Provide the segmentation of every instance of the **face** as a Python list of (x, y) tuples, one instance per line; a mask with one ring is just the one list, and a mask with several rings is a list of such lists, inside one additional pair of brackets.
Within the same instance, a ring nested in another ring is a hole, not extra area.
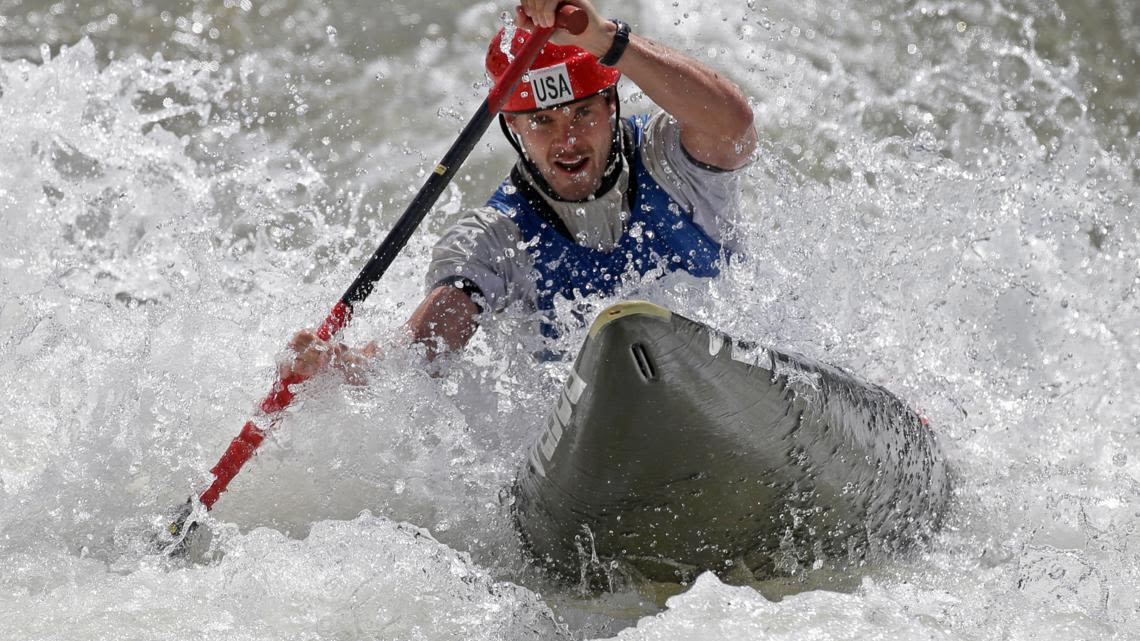
[(612, 117), (615, 113), (615, 108), (604, 93), (568, 105), (525, 114), (508, 115), (507, 120), (512, 130), (518, 135), (527, 154), (556, 193), (564, 199), (572, 201), (584, 200), (596, 192), (601, 182), (612, 142)]

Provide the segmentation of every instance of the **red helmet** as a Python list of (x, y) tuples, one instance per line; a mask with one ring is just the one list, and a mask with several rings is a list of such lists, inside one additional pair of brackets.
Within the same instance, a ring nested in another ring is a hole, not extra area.
[[(550, 108), (592, 96), (615, 85), (621, 74), (617, 69), (601, 65), (593, 54), (577, 46), (561, 46), (548, 43), (543, 48), (529, 70), (502, 108), (502, 112), (527, 112)], [(503, 50), (502, 41), (506, 30), (501, 28), (491, 41), (486, 58), (486, 69), (496, 82), (502, 78), (513, 56), (517, 54), (529, 39), (530, 33), (522, 29), (515, 29), (510, 45), (511, 59)]]

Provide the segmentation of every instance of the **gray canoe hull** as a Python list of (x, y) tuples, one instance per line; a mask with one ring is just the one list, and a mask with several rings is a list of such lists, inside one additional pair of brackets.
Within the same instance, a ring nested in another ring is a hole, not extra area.
[(654, 580), (685, 580), (701, 569), (725, 573), (745, 569), (756, 576), (793, 573), (820, 561), (860, 562), (877, 553), (897, 551), (929, 535), (937, 527), (950, 494), (947, 471), (932, 431), (918, 415), (885, 389), (859, 380), (844, 371), (787, 352), (742, 345), (708, 327), (646, 302), (629, 302), (603, 310), (583, 346), (571, 374), (543, 432), (517, 477), (515, 515), (524, 542), (538, 562), (575, 581), (617, 561)]

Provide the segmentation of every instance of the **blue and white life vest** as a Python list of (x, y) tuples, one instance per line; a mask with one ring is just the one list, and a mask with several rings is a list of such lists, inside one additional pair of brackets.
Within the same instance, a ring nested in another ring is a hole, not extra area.
[(571, 237), (565, 225), (534, 187), (516, 169), (491, 197), (487, 204), (511, 218), (518, 228), (537, 271), (536, 289), (539, 310), (553, 310), (555, 296), (559, 294), (570, 300), (590, 295), (611, 295), (628, 274), (644, 276), (658, 267), (665, 272), (683, 270), (697, 277), (713, 277), (719, 274), (722, 247), (694, 222), (692, 214), (671, 198), (646, 169), (640, 153), (644, 137), (645, 116), (635, 116), (628, 119), (633, 141), (627, 161), (631, 169), (628, 196), (630, 214), (617, 245), (608, 251), (582, 246)]

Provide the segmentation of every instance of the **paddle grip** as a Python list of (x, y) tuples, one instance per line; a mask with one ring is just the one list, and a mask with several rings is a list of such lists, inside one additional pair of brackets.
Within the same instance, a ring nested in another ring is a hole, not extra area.
[(503, 82), (493, 87), (488, 94), (486, 102), (489, 111), (492, 115), (498, 113), (509, 98), (523, 75), (530, 67), (555, 30), (560, 28), (576, 35), (582, 33), (588, 25), (589, 17), (586, 11), (580, 8), (564, 4), (557, 10), (554, 28), (537, 28), (508, 67), (502, 78)]
[(562, 4), (557, 10), (555, 18), (555, 28), (559, 28), (565, 30), (574, 35), (578, 35), (584, 32), (589, 23), (589, 16), (587, 12), (581, 8), (566, 4)]

